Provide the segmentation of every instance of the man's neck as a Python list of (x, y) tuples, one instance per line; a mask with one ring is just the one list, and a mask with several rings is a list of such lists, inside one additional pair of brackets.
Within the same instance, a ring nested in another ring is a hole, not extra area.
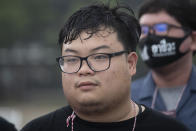
[(93, 122), (117, 122), (130, 119), (130, 118), (135, 117), (135, 116), (138, 112), (139, 109), (138, 108), (134, 102), (133, 103), (129, 101), (128, 102), (128, 103), (124, 105), (119, 105), (112, 109), (107, 111), (108, 112), (104, 112), (100, 114), (101, 113), (96, 113), (89, 115), (88, 113), (87, 115), (83, 113), (76, 112), (77, 115), (82, 119)]
[(152, 70), (152, 76), (154, 80), (157, 87), (174, 87), (186, 84), (190, 76), (191, 71), (192, 67), (192, 60), (189, 59), (189, 60), (183, 62), (179, 61), (171, 64), (167, 66), (154, 70)]

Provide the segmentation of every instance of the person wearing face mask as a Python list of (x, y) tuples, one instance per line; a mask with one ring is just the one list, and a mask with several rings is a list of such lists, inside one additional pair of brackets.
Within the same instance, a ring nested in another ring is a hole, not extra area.
[(196, 50), (196, 13), (195, 15), (196, 8), (195, 4), (188, 0), (148, 0), (140, 6), (139, 13), (138, 15), (142, 31), (138, 47), (140, 55), (143, 61), (150, 69), (149, 73), (145, 76), (134, 81), (131, 85), (132, 88), (131, 93), (132, 99), (136, 101), (137, 103), (145, 105), (177, 119), (182, 122), (193, 131), (196, 131), (196, 108), (195, 104), (196, 100), (196, 68), (192, 61), (193, 56)]

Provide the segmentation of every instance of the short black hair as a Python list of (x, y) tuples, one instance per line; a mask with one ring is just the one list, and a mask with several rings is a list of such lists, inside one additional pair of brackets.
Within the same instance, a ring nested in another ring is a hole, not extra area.
[(130, 7), (123, 5), (118, 4), (114, 7), (110, 7), (109, 4), (97, 3), (80, 9), (71, 15), (66, 22), (62, 28), (59, 34), (59, 38), (58, 42), (62, 50), (62, 47), (63, 43), (70, 43), (74, 40), (75, 40), (79, 37), (81, 33), (85, 31), (89, 33), (90, 30), (90, 37), (98, 32), (102, 26), (106, 29), (106, 28), (110, 28), (117, 32), (118, 40), (122, 43), (125, 50), (134, 51), (136, 50), (137, 43), (138, 43), (141, 32), (140, 24), (139, 23), (135, 16), (133, 11)]
[(171, 16), (175, 18), (182, 26), (187, 27), (192, 30), (196, 30), (196, 12), (195, 14), (196, 8), (195, 3), (194, 3), (189, 0), (145, 0), (145, 1), (140, 7), (138, 13), (138, 17), (141, 18), (141, 16), (147, 13), (157, 13), (161, 11), (165, 11), (167, 13)]

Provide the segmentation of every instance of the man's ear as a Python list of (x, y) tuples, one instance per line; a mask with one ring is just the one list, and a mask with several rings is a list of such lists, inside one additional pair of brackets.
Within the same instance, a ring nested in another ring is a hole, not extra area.
[(190, 48), (192, 51), (196, 51), (196, 31), (192, 31), (192, 36), (191, 34), (192, 39), (192, 42)]
[(128, 58), (129, 70), (130, 75), (133, 76), (136, 72), (136, 68), (138, 57), (136, 53), (137, 52), (132, 52), (128, 54)]

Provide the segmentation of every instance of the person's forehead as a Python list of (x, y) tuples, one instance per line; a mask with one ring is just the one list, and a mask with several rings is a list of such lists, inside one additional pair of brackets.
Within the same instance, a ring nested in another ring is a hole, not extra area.
[(139, 22), (141, 23), (139, 24), (153, 25), (159, 23), (166, 23), (175, 25), (179, 26), (181, 25), (174, 17), (170, 15), (166, 12), (164, 11), (159, 11), (161, 12), (153, 13), (147, 13), (141, 16)]
[(92, 51), (104, 50), (113, 51), (117, 51), (121, 49), (122, 48), (123, 50), (123, 47), (121, 43), (118, 39), (117, 37), (117, 33), (113, 31), (114, 32), (108, 32), (107, 30), (105, 31), (100, 31), (95, 34), (94, 33), (91, 37), (87, 32), (82, 32), (78, 38), (70, 43), (71, 44), (63, 44), (63, 53), (66, 50), (73, 50), (79, 52), (85, 52), (83, 51), (89, 52), (91, 51), (93, 53)]

